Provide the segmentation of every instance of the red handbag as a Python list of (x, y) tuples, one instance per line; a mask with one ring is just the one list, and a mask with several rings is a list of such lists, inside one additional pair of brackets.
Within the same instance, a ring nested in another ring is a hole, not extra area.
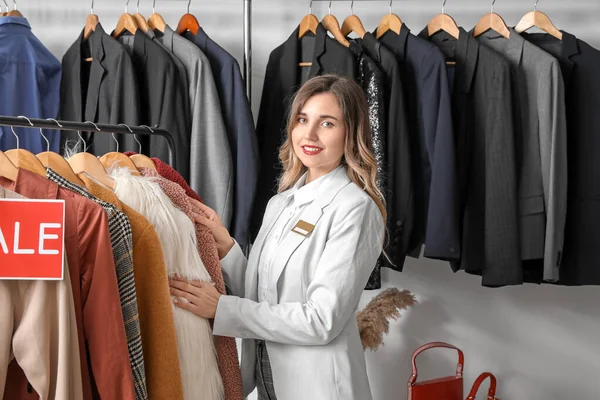
[(474, 383), (469, 395), (466, 400), (475, 400), (478, 391), (480, 386), (486, 378), (490, 377), (490, 387), (489, 387), (487, 400), (501, 400), (495, 397), (496, 389), (497, 381), (494, 375), (488, 372), (484, 372), (478, 377)]
[[(412, 360), (412, 373), (408, 383), (408, 400), (463, 400), (463, 376), (464, 356), (462, 351), (456, 347), (447, 343), (441, 342), (431, 342), (420, 347), (413, 353)], [(417, 376), (416, 357), (421, 353), (426, 350), (439, 347), (454, 349), (458, 351), (458, 362), (455, 376), (449, 376), (420, 382), (416, 382)]]

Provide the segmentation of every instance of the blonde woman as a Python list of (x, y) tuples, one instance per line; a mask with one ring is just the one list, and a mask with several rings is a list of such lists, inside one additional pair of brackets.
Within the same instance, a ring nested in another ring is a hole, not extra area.
[(302, 86), (293, 102), (287, 129), (287, 138), (280, 151), (283, 172), (279, 184), (279, 193), (268, 203), (261, 229), (247, 260), (211, 208), (204, 207), (204, 215), (196, 219), (210, 228), (217, 242), (224, 276), (229, 295), (220, 295), (212, 285), (201, 282), (171, 281), (171, 289), (178, 306), (205, 318), (214, 318), (213, 334), (243, 338), (242, 371), (245, 396), (257, 388), (259, 400), (368, 400), (372, 398), (366, 370), (366, 365), (355, 313), (364, 287), (382, 250), (385, 229), (386, 211), (376, 184), (376, 162), (371, 149), (366, 100), (360, 86), (353, 81), (337, 76), (328, 75), (311, 79)]

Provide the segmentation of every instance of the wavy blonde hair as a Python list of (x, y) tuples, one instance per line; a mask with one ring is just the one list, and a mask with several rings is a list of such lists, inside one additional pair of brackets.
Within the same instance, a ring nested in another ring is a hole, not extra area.
[(292, 141), (292, 132), (297, 123), (298, 116), (305, 104), (312, 96), (323, 93), (331, 93), (336, 97), (343, 114), (346, 132), (346, 137), (342, 162), (350, 179), (368, 194), (376, 203), (381, 213), (384, 223), (388, 220), (384, 197), (382, 193), (376, 184), (377, 164), (372, 148), (371, 133), (368, 118), (368, 109), (366, 99), (362, 88), (355, 82), (349, 79), (334, 75), (323, 75), (309, 80), (299, 89), (292, 104), (287, 123), (287, 137), (280, 149), (279, 156), (283, 169), (279, 182), (278, 191), (282, 192), (292, 187), (307, 170), (295, 153)]

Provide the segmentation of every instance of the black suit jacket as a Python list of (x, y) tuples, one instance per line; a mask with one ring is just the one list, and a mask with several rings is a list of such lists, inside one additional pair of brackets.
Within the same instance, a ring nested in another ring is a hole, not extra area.
[[(170, 132), (175, 142), (175, 163), (176, 169), (187, 181), (189, 178), (190, 158), (189, 147), (191, 139), (190, 132), (187, 128), (186, 103), (185, 98), (188, 93), (180, 91), (180, 80), (177, 68), (169, 53), (140, 30), (133, 36), (126, 33), (118, 37), (119, 41), (131, 55), (139, 84), (141, 107), (141, 124), (164, 129)], [(166, 140), (160, 136), (144, 136), (138, 138), (142, 145), (142, 153), (152, 157), (156, 157), (164, 161), (168, 161), (168, 146)], [(139, 146), (131, 135), (120, 135), (119, 142), (119, 151), (127, 150), (139, 152)]]
[[(278, 156), (279, 149), (285, 138), (287, 116), (295, 94), (299, 88), (303, 84), (298, 64), (302, 61), (299, 50), (300, 46), (298, 38), (299, 26), (286, 41), (271, 52), (267, 66), (256, 130), (260, 157), (260, 164), (255, 203), (253, 208), (251, 228), (252, 240), (256, 237), (262, 223), (262, 219), (269, 199), (276, 193), (278, 176), (281, 172), (281, 167)], [(320, 75), (329, 74), (336, 74), (348, 77), (352, 79), (356, 79), (356, 61), (351, 50), (329, 37), (324, 27), (320, 23), (317, 28), (311, 67), (308, 76), (310, 78)]]
[(379, 66), (385, 77), (386, 84), (384, 93), (386, 121), (386, 166), (385, 171), (387, 180), (386, 185), (386, 197), (388, 217), (387, 224), (389, 235), (386, 251), (393, 264), (385, 263), (389, 267), (401, 272), (408, 249), (414, 223), (414, 211), (413, 184), (411, 172), (411, 152), (410, 137), (406, 114), (403, 85), (401, 81), (399, 65), (393, 53), (376, 40), (372, 33), (366, 33), (362, 42), (363, 47)]
[(462, 250), (460, 262), (454, 264), (455, 269), (461, 268), (468, 272), (482, 275), (482, 284), (486, 286), (497, 286), (519, 284), (523, 283), (519, 242), (517, 181), (510, 66), (504, 58), (492, 50), (480, 44), (461, 27), (459, 39), (455, 39), (445, 32), (440, 32), (429, 38), (425, 28), (419, 36), (427, 38), (440, 47), (446, 58), (456, 62), (453, 86), (453, 114), (458, 172), (458, 183), (462, 216)]
[[(62, 65), (60, 119), (75, 121), (91, 121), (96, 123), (140, 125), (140, 102), (136, 75), (131, 58), (123, 47), (103, 30), (99, 23), (87, 40), (83, 41), (83, 29), (80, 35), (63, 56)], [(90, 153), (102, 155), (109, 151), (107, 144), (112, 138), (103, 133), (87, 134), (81, 132)], [(78, 140), (77, 133), (63, 131), (61, 149), (68, 139), (70, 145)], [(89, 62), (83, 60), (91, 55), (93, 61)]]
[(600, 151), (600, 110), (597, 99), (600, 91), (600, 51), (569, 33), (562, 31), (563, 37), (561, 41), (548, 34), (521, 34), (524, 38), (554, 56), (560, 62), (566, 94), (568, 181), (567, 198), (567, 211), (564, 248), (560, 269), (560, 284), (569, 285), (600, 285), (600, 254), (596, 244), (600, 234), (600, 204), (598, 200), (600, 196), (600, 159), (598, 155)]
[(425, 257), (446, 260), (457, 260), (460, 255), (460, 235), (458, 219), (458, 193), (456, 179), (456, 161), (454, 143), (454, 133), (452, 125), (451, 96), (444, 58), (440, 51), (435, 45), (412, 34), (407, 26), (403, 24), (399, 34), (389, 30), (380, 39), (384, 46), (392, 51), (399, 62), (404, 91), (408, 125), (411, 136), (412, 171), (415, 202), (415, 223), (410, 247), (420, 251), (420, 244), (425, 243)]

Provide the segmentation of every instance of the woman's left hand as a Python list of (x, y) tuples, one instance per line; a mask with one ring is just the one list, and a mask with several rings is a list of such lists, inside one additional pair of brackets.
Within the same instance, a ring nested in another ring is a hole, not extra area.
[(191, 312), (200, 317), (211, 319), (215, 317), (216, 312), (219, 299), (221, 295), (212, 283), (197, 280), (189, 281), (179, 278), (170, 278), (169, 281), (171, 295), (175, 296), (173, 299), (174, 304), (178, 307)]

